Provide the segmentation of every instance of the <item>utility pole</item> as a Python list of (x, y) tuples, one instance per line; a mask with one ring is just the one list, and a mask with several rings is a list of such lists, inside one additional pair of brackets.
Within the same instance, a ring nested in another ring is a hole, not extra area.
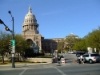
[(11, 15), (12, 19), (12, 44), (13, 42), (12, 47), (12, 53), (11, 51), (12, 55), (12, 68), (15, 68), (14, 58), (15, 56), (14, 57), (15, 51), (15, 46), (14, 33), (14, 18), (11, 13), (11, 11), (9, 11), (7, 12)]

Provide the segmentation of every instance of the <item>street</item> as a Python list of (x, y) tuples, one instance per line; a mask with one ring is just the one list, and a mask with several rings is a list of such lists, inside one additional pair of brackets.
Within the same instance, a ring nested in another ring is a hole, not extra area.
[(0, 66), (0, 75), (100, 75), (100, 63), (92, 64), (84, 63), (86, 64), (80, 64), (72, 62), (75, 57), (74, 55), (70, 54), (66, 54), (65, 56), (67, 60), (68, 58), (68, 62), (64, 64), (60, 65), (57, 64), (59, 63), (51, 63), (45, 64), (31, 65), (21, 65), (15, 67), (17, 68), (12, 68), (9, 66)]

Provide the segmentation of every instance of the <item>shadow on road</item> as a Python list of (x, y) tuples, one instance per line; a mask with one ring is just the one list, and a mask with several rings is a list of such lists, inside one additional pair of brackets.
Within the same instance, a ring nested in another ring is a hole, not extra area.
[(73, 63), (73, 60), (67, 59), (64, 60), (68, 63)]

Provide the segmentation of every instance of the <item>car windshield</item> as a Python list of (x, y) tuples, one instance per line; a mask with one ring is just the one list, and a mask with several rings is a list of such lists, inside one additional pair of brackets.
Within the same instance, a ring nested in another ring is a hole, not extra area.
[(91, 54), (91, 56), (99, 56), (99, 54)]

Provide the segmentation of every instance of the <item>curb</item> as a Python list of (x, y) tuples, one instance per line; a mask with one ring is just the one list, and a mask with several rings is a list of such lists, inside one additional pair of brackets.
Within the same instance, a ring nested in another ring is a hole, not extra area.
[[(51, 62), (47, 63), (15, 63), (15, 66), (18, 65), (16, 66), (23, 65), (21, 66), (26, 65), (36, 65), (47, 64), (51, 64)], [(12, 64), (8, 64), (6, 65), (0, 65), (1, 66), (12, 66)]]

